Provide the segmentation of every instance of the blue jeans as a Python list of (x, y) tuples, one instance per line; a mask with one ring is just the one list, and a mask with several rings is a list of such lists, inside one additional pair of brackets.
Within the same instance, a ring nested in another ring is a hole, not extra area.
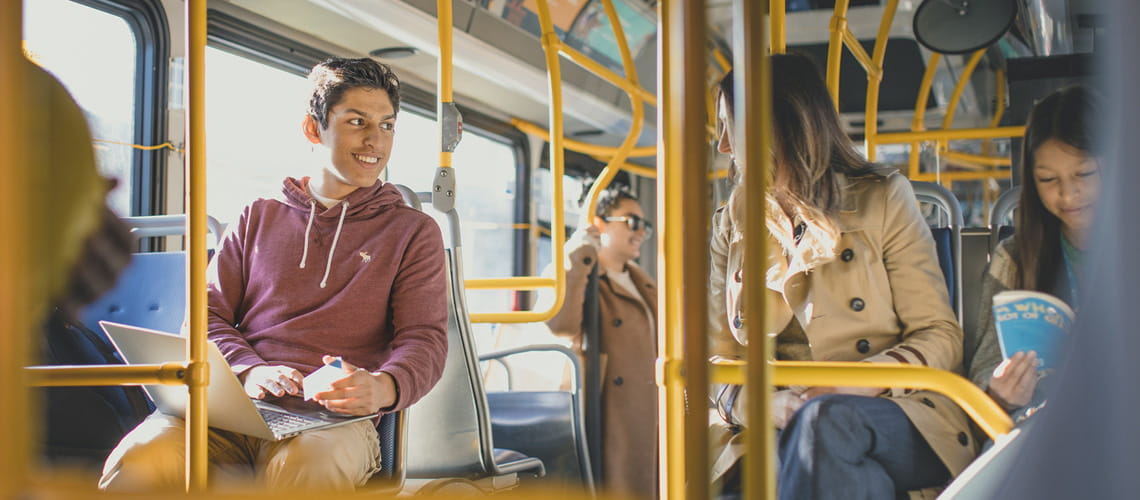
[(884, 398), (831, 394), (813, 398), (797, 411), (779, 437), (779, 456), (778, 487), (780, 499), (878, 499), (905, 498), (907, 491), (942, 485), (950, 479), (949, 472), (907, 416), (896, 404)]

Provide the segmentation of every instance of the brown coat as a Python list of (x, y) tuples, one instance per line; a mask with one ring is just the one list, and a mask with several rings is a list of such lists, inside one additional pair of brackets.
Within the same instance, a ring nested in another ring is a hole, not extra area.
[[(777, 335), (795, 316), (806, 333), (811, 359), (823, 361), (862, 361), (924, 365), (961, 374), (963, 335), (949, 304), (948, 293), (938, 263), (934, 244), (907, 179), (892, 171), (884, 177), (874, 176), (844, 179), (844, 200), (839, 216), (841, 234), (836, 258), (808, 272), (791, 270), (774, 241), (769, 242), (771, 268), (766, 271), (769, 313), (765, 333)], [(886, 396), (901, 407), (954, 476), (963, 470), (975, 456), (977, 449), (965, 413), (946, 397), (932, 392), (893, 388)], [(742, 250), (722, 209), (714, 224), (712, 277), (710, 304), (715, 314), (714, 353), (729, 356), (739, 354), (739, 347), (723, 341), (733, 337), (740, 345), (747, 341), (747, 321), (734, 321), (741, 316)]]
[[(624, 288), (602, 274), (599, 278), (599, 291), (602, 355), (603, 469), (603, 489), (617, 493), (656, 497), (657, 483), (657, 389), (655, 381), (656, 336), (644, 306)], [(560, 312), (546, 323), (556, 335), (572, 339), (575, 350), (581, 349), (583, 304), (588, 277), (597, 259), (597, 251), (591, 245), (583, 245), (569, 253), (567, 262), (565, 302)], [(657, 290), (653, 278), (631, 262), (626, 268), (652, 315), (656, 317)]]

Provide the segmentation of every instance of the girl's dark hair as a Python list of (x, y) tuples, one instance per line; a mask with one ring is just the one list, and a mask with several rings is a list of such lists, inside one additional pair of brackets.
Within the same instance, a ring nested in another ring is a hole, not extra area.
[[(772, 187), (777, 199), (810, 205), (829, 215), (834, 215), (841, 203), (841, 188), (838, 174), (861, 176), (871, 173), (871, 164), (861, 156), (841, 126), (835, 105), (814, 63), (803, 55), (789, 53), (770, 56), (772, 81), (772, 118), (777, 168), (785, 169), (775, 178), (784, 180), (783, 185)], [(734, 101), (733, 72), (729, 71), (722, 79), (719, 87), (728, 109), (728, 116), (732, 117)]]
[(1093, 121), (1098, 105), (1096, 97), (1084, 86), (1071, 86), (1054, 92), (1037, 103), (1030, 113), (1023, 143), (1021, 168), (1021, 193), (1015, 222), (1016, 232), (1014, 253), (1014, 287), (1051, 293), (1057, 281), (1057, 270), (1062, 260), (1061, 235), (1061, 221), (1046, 209), (1042, 201), (1034, 179), (1035, 153), (1042, 144), (1055, 139), (1089, 156), (1095, 156)]
[(333, 57), (321, 62), (312, 69), (308, 77), (312, 88), (308, 112), (320, 125), (322, 129), (327, 128), (329, 110), (338, 103), (345, 91), (355, 88), (382, 89), (389, 95), (394, 112), (398, 112), (400, 103), (400, 85), (398, 79), (389, 66), (369, 58), (358, 58), (354, 59)]
[(613, 211), (620, 205), (623, 200), (631, 200), (635, 202), (639, 201), (629, 190), (623, 187), (619, 188), (611, 188), (604, 189), (600, 194), (594, 212), (594, 216), (602, 218), (612, 215)]

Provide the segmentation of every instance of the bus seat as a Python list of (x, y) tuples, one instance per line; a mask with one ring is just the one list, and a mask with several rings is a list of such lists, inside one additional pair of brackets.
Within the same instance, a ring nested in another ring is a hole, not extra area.
[[(495, 449), (487, 398), (475, 352), (475, 344), (467, 312), (461, 265), (458, 218), (453, 208), (444, 217), (443, 229), (448, 280), (448, 351), (444, 370), (440, 380), (426, 396), (406, 410), (407, 416), (406, 482), (411, 489), (426, 493), (445, 487), (449, 490), (466, 487), (475, 492), (489, 492), (518, 486), (520, 474), (541, 477), (546, 473), (542, 460), (513, 451)], [(422, 193), (419, 199), (430, 198), (430, 193)]]
[[(134, 253), (131, 262), (119, 277), (115, 287), (93, 303), (87, 306), (81, 314), (80, 321), (90, 329), (100, 331), (97, 321), (106, 320), (169, 332), (179, 332), (185, 318), (186, 300), (186, 255), (184, 251)], [(140, 238), (183, 235), (185, 231), (186, 219), (185, 214), (127, 217), (121, 218), (130, 228), (132, 234)], [(222, 225), (212, 217), (207, 217), (208, 230), (214, 237), (214, 248), (219, 243)]]
[(945, 224), (939, 223), (931, 227), (931, 234), (934, 239), (940, 266), (946, 280), (951, 304), (960, 323), (963, 318), (961, 265), (961, 229), (964, 224), (960, 203), (951, 192), (939, 184), (917, 181), (911, 181), (917, 200), (922, 203), (928, 203), (938, 208), (945, 216)]
[(402, 184), (394, 184), (393, 185), (400, 193), (403, 197), (404, 202), (410, 207), (422, 211), (422, 205), (418, 195), (410, 188)]
[[(547, 474), (542, 482), (556, 486), (585, 487), (592, 492), (595, 487), (584, 430), (582, 395), (578, 382), (581, 378), (581, 366), (577, 355), (568, 348), (558, 345), (529, 345), (480, 355), (478, 360), (501, 362), (507, 369), (507, 391), (487, 392), (493, 434), (496, 444), (541, 459), (546, 468)], [(505, 359), (520, 354), (545, 351), (561, 353), (569, 360), (572, 367), (571, 391), (511, 391), (510, 369)]]
[(944, 489), (938, 498), (952, 500), (961, 499), (994, 498), (1000, 488), (1007, 483), (1010, 471), (1028, 439), (1026, 434), (1030, 432), (1035, 419), (1030, 419), (1006, 435), (999, 436), (989, 448), (984, 451)]
[(81, 315), (80, 321), (93, 331), (101, 331), (98, 322), (104, 320), (175, 333), (180, 331), (185, 316), (186, 292), (185, 252), (151, 252), (134, 254), (129, 265), (120, 276), (114, 288), (86, 307)]
[(405, 464), (407, 419), (404, 411), (384, 414), (377, 426), (377, 430), (381, 454), (381, 469), (374, 474), (363, 487), (357, 489), (358, 493), (388, 496), (395, 496), (403, 487), (406, 475)]
[(995, 247), (999, 242), (1011, 236), (1014, 232), (1013, 219), (1014, 213), (1020, 198), (1021, 187), (1017, 186), (1001, 194), (995, 202), (988, 215), (988, 219), (987, 224), (991, 229), (993, 236), (991, 243), (991, 247)]

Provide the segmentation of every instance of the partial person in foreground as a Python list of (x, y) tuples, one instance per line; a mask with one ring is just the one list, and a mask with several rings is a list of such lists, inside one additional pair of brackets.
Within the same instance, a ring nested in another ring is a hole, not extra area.
[[(440, 230), (429, 216), (405, 205), (397, 188), (379, 179), (392, 151), (400, 94), (398, 79), (387, 66), (369, 59), (330, 58), (314, 67), (309, 77), (313, 89), (301, 132), (322, 156), (312, 177), (286, 178), (279, 196), (259, 199), (248, 205), (227, 235), (209, 270), (209, 338), (218, 346), (251, 398), (288, 399), (299, 405), (302, 378), (339, 355), (346, 374), (314, 397), (317, 405), (349, 416), (400, 411), (423, 397), (440, 378), (446, 355), (447, 303), (444, 255)], [(209, 431), (211, 479), (239, 481), (268, 489), (351, 490), (363, 484), (380, 466), (380, 449), (374, 420), (367, 419), (272, 442), (214, 428)], [(99, 487), (110, 490), (177, 489), (184, 485), (184, 420), (156, 413), (125, 437), (106, 462)]]
[[(600, 325), (603, 432), (603, 476), (599, 484), (608, 492), (656, 498), (657, 484), (657, 390), (655, 381), (657, 289), (653, 278), (636, 264), (642, 246), (652, 229), (637, 198), (627, 190), (610, 188), (602, 192), (590, 221), (567, 240), (566, 277), (566, 296), (562, 309), (546, 323), (554, 334), (571, 340), (574, 348), (580, 352), (583, 340), (583, 310), (587, 280), (596, 266), (598, 275), (598, 306)], [(542, 303), (550, 302), (553, 298), (544, 293)]]
[(1003, 360), (995, 327), (993, 308), (995, 294), (1009, 290), (1031, 290), (1051, 294), (1076, 309), (1085, 251), (1094, 215), (1093, 210), (1100, 191), (1100, 161), (1094, 147), (1093, 119), (1097, 114), (1097, 99), (1086, 87), (1074, 86), (1056, 91), (1037, 103), (1030, 114), (1023, 143), (1021, 192), (1015, 220), (1015, 235), (999, 243), (984, 274), (978, 320), (979, 329), (976, 348), (968, 364), (970, 378), (1000, 405), (1020, 419), (1044, 403), (1045, 391), (1040, 388), (1037, 352), (1016, 352)]
[[(743, 190), (742, 177), (756, 174), (737, 164), (738, 179), (727, 204), (714, 214), (710, 289), (713, 355), (733, 358), (753, 336), (775, 335), (777, 360), (858, 361), (925, 366), (961, 373), (962, 333), (954, 315), (929, 230), (917, 206), (909, 181), (893, 169), (879, 167), (864, 160), (841, 128), (835, 107), (814, 64), (799, 54), (771, 56), (774, 142), (773, 168), (766, 193), (748, 193)], [(778, 490), (780, 499), (897, 498), (913, 490), (936, 491), (969, 464), (977, 452), (965, 413), (947, 398), (936, 393), (898, 388), (828, 387), (778, 387), (774, 396), (770, 423), (778, 429)], [(713, 478), (720, 476), (726, 498), (739, 494), (745, 397), (739, 387), (730, 386), (714, 392), (722, 423), (712, 441), (728, 444), (714, 462)], [(770, 234), (766, 262), (744, 262), (743, 241), (746, 196), (762, 196), (766, 199), (765, 223)], [(719, 152), (731, 155), (735, 152), (732, 73), (722, 79), (718, 106)], [(742, 316), (741, 293), (745, 279), (765, 279), (767, 312), (765, 325)]]

